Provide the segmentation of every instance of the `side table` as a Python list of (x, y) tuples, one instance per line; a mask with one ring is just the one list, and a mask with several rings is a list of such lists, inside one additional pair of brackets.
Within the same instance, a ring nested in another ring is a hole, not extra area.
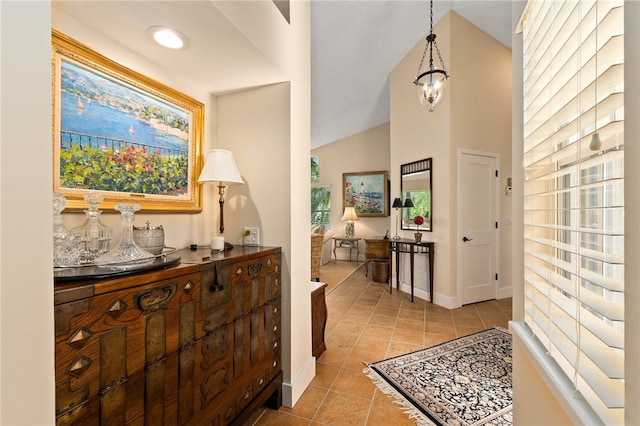
[(365, 258), (364, 262), (365, 270), (365, 276), (368, 276), (368, 265), (370, 262), (379, 260), (382, 261), (388, 261), (389, 257), (389, 239), (385, 239), (381, 237), (377, 238), (365, 239)]
[(349, 261), (351, 261), (351, 252), (354, 248), (356, 251), (356, 263), (359, 258), (359, 242), (362, 238), (354, 237), (339, 236), (337, 237), (332, 237), (333, 241), (333, 245), (334, 263), (337, 261), (336, 248), (349, 248)]

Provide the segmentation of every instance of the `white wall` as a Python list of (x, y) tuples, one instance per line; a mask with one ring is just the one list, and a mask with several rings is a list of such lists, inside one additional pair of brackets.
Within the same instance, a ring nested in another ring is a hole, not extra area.
[(0, 379), (0, 425), (54, 425), (54, 398), (55, 392), (53, 372), (53, 300), (51, 158), (51, 115), (50, 10), (48, 2), (23, 2), (1, 1), (0, 6), (0, 64), (1, 113), (0, 160)]

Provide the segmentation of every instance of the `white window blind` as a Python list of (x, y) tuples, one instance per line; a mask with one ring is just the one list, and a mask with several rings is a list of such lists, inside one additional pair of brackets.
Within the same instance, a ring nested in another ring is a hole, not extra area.
[[(623, 0), (552, 1), (529, 0), (522, 22), (524, 62), (524, 170), (525, 321), (605, 425), (624, 424), (624, 245), (623, 94), (624, 90), (623, 29)], [(590, 150), (590, 143), (594, 130), (599, 133), (602, 145), (598, 150)]]

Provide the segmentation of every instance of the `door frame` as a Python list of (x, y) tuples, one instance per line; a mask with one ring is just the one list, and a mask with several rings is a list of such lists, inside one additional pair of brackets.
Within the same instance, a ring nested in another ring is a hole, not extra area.
[(456, 258), (457, 306), (462, 306), (462, 264), (461, 260), (462, 254), (462, 240), (463, 236), (462, 229), (462, 192), (460, 187), (462, 180), (462, 158), (464, 154), (488, 157), (493, 158), (495, 168), (498, 172), (498, 177), (494, 180), (495, 202), (495, 212), (498, 225), (495, 236), (496, 251), (495, 268), (498, 278), (495, 282), (495, 297), (498, 297), (500, 285), (500, 232), (503, 225), (500, 216), (501, 212), (500, 207), (500, 176), (501, 172), (500, 167), (500, 153), (475, 150), (462, 148), (458, 148), (457, 153), (457, 178), (456, 187), (457, 205), (456, 210), (457, 214), (456, 233)]

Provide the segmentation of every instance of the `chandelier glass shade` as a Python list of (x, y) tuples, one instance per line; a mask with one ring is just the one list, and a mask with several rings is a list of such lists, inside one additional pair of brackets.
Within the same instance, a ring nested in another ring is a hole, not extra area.
[[(430, 1), (430, 33), (427, 35), (425, 48), (422, 55), (414, 83), (418, 86), (419, 94), (419, 100), (422, 105), (428, 107), (430, 111), (434, 111), (436, 106), (441, 99), (444, 91), (446, 82), (449, 77), (443, 59), (436, 42), (436, 36), (433, 32), (433, 1)], [(439, 67), (434, 66), (434, 50), (440, 63)], [(426, 58), (428, 57), (428, 69), (423, 69)]]

